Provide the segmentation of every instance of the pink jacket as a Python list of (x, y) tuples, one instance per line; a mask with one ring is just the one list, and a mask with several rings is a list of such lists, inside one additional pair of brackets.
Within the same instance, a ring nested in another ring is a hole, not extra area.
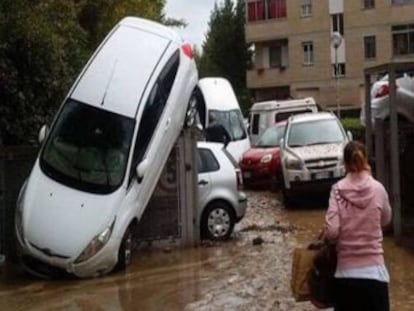
[(332, 187), (329, 202), (329, 207), (326, 215), (325, 226), (325, 236), (327, 239), (337, 241), (338, 259), (338, 269), (356, 268), (384, 264), (382, 242), (383, 238), (382, 231), (382, 227), (387, 225), (391, 220), (391, 209), (387, 193), (382, 184), (377, 181), (367, 172), (349, 173)]

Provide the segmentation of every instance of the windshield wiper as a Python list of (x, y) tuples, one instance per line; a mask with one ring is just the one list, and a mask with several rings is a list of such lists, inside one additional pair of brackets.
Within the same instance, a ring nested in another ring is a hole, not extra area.
[(320, 145), (323, 144), (332, 144), (337, 143), (339, 142), (327, 141), (319, 141), (321, 142), (317, 142), (306, 144), (306, 146)]
[(297, 144), (291, 144), (287, 146), (290, 147), (294, 147), (292, 148), (298, 147), (302, 147), (307, 145)]

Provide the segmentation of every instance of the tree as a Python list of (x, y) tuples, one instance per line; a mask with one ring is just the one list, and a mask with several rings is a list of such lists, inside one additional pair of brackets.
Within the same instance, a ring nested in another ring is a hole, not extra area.
[(16, 144), (29, 141), (34, 139), (41, 124), (49, 123), (68, 91), (70, 87), (92, 53), (107, 33), (123, 16), (130, 15), (144, 17), (172, 25), (185, 25), (182, 20), (168, 19), (163, 12), (165, 0), (75, 0), (71, 1), (63, 0), (1, 0), (0, 5), (0, 144)]
[(210, 16), (209, 27), (203, 46), (203, 51), (199, 63), (200, 77), (211, 76), (221, 76), (227, 78), (231, 83), (239, 100), (243, 109), (246, 111), (249, 99), (246, 84), (246, 73), (251, 57), (248, 46), (245, 41), (244, 24), (245, 26), (245, 0), (239, 0), (235, 5), (232, 0), (225, 0), (221, 6), (216, 4)]

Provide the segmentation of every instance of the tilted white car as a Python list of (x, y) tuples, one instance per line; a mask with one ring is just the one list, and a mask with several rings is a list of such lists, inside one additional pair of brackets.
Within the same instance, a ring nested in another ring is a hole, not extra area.
[(343, 162), (343, 150), (347, 142), (352, 138), (350, 133), (347, 135), (342, 125), (333, 113), (323, 112), (316, 113), (301, 114), (290, 117), (287, 122), (285, 134), (281, 146), (281, 160), (284, 181), (283, 192), (285, 202), (288, 206), (293, 198), (309, 194), (321, 193), (328, 192), (332, 184), (342, 177), (345, 173)]
[[(410, 74), (405, 73), (396, 78), (396, 99), (395, 97), (397, 111), (398, 115), (411, 122), (414, 122), (414, 79)], [(375, 119), (378, 118), (384, 120), (390, 117), (389, 92), (389, 79), (388, 74), (373, 84), (371, 90), (371, 116), (372, 124), (375, 125)], [(365, 126), (366, 124), (365, 105), (363, 104), (361, 108), (361, 124)]]
[(48, 133), (44, 126), (39, 134), (39, 140), (44, 143), (28, 179), (21, 190), (16, 209), (16, 230), (22, 261), (28, 271), (37, 274), (44, 274), (52, 270), (60, 270), (84, 277), (100, 275), (112, 270), (115, 266), (121, 270), (128, 265), (131, 252), (131, 231), (140, 219), (159, 179), (161, 172), (185, 122), (188, 107), (194, 107), (193, 94), (197, 84), (198, 76), (190, 45), (184, 43), (174, 31), (162, 25), (143, 19), (128, 17), (115, 26), (91, 58), (67, 95)]
[(243, 218), (245, 213), (247, 202), (246, 194), (240, 191), (242, 184), (242, 178), (240, 170), (236, 162), (222, 144), (206, 142), (198, 142), (198, 184), (200, 223), (201, 237), (213, 240), (224, 240), (229, 238), (233, 230), (235, 224)]

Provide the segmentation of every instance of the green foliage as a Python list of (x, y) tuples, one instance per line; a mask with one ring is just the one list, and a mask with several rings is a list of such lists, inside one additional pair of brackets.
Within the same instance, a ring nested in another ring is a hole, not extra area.
[(0, 96), (1, 100), (0, 109), (0, 138), (5, 144), (18, 143), (34, 136), (40, 124), (47, 120), (62, 100), (79, 67), (83, 64), (87, 55), (85, 48), (86, 38), (84, 32), (77, 22), (77, 12), (74, 3), (69, 1), (49, 0), (38, 1), (19, 0), (4, 2), (0, 9), (1, 20), (0, 27)]
[(159, 21), (176, 26), (184, 26), (184, 21), (166, 18), (163, 12), (165, 0), (3, 0), (0, 3), (0, 144), (17, 144), (34, 140), (42, 123), (49, 123), (82, 68), (94, 50), (111, 28), (123, 17), (127, 15), (139, 16)]
[(244, 30), (245, 20), (245, 0), (239, 0), (236, 5), (232, 0), (225, 0), (222, 5), (215, 5), (210, 17), (209, 27), (203, 47), (203, 51), (198, 63), (200, 77), (213, 76), (219, 76), (227, 78), (231, 83), (237, 95), (242, 108), (247, 109), (248, 107), (249, 94), (246, 88), (246, 71), (251, 57), (248, 46), (245, 42), (245, 34)]
[(353, 139), (356, 140), (361, 141), (365, 141), (365, 127), (362, 126), (359, 118), (345, 118), (341, 120), (341, 121), (346, 131), (350, 131), (353, 135)]

